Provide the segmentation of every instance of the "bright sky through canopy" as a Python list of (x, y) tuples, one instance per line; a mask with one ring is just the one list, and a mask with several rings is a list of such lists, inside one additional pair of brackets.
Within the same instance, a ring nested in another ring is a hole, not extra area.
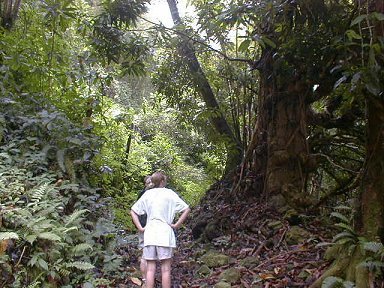
[[(152, 21), (157, 23), (160, 22), (165, 26), (169, 28), (173, 26), (173, 23), (170, 11), (168, 5), (167, 0), (151, 0), (149, 7), (148, 18)], [(192, 6), (190, 5), (187, 6), (187, 1), (183, 0), (179, 0), (177, 5), (179, 12), (181, 18), (182, 18), (187, 15), (191, 15), (192, 14), (194, 10)]]

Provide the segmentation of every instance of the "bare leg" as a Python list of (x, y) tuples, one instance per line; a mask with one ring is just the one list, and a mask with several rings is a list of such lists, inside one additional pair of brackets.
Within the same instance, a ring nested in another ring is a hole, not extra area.
[(171, 263), (172, 259), (163, 259), (165, 260), (161, 260), (161, 266), (162, 284), (162, 288), (171, 288)]
[(145, 282), (146, 276), (146, 269), (147, 263), (145, 259), (144, 260), (142, 256), (140, 259), (140, 269), (142, 276), (143, 281)]
[(147, 264), (146, 271), (146, 288), (154, 288), (155, 286), (155, 280), (156, 264), (156, 260), (146, 260)]

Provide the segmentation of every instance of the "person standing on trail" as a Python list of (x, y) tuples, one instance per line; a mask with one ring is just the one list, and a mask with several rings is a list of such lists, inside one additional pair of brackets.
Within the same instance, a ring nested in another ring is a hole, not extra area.
[[(173, 255), (173, 250), (176, 246), (176, 240), (174, 230), (179, 228), (186, 219), (190, 211), (189, 207), (173, 190), (166, 188), (166, 177), (164, 173), (160, 172), (156, 172), (151, 176), (151, 180), (155, 188), (148, 190), (144, 194), (131, 208), (131, 215), (134, 223), (139, 231), (144, 233), (144, 239), (143, 258), (147, 261), (146, 284), (146, 288), (154, 288), (155, 284), (155, 280), (156, 264), (159, 259), (161, 266), (162, 288), (171, 288), (171, 262)], [(140, 223), (139, 215), (147, 214), (147, 222), (144, 229)], [(180, 216), (175, 223), (175, 214), (181, 212)]]
[[(154, 187), (154, 185), (151, 180), (151, 176), (149, 175), (144, 178), (144, 187), (138, 194), (138, 200), (141, 198), (146, 191)], [(146, 274), (146, 268), (147, 264), (145, 258), (144, 260), (143, 255), (141, 255), (139, 260), (140, 264), (140, 270), (142, 275), (142, 279), (144, 283), (145, 282)], [(138, 236), (139, 239), (138, 248), (142, 250), (144, 246), (144, 233), (139, 231)], [(143, 229), (146, 225), (147, 219), (147, 214), (137, 216), (139, 217), (139, 221)]]

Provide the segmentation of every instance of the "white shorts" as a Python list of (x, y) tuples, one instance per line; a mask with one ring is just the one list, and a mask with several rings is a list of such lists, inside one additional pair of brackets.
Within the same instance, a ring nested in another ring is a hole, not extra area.
[(150, 245), (152, 246), (145, 246), (143, 249), (143, 255), (142, 257), (147, 260), (160, 260), (169, 259), (173, 257), (173, 248), (169, 247), (155, 246)]

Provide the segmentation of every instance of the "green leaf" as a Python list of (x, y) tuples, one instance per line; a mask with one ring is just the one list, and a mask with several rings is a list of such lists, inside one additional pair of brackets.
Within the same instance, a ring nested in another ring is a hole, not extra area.
[(89, 270), (94, 268), (94, 264), (93, 266), (91, 263), (80, 261), (74, 261), (76, 262), (67, 263), (65, 266), (68, 268), (75, 268), (81, 270)]
[(322, 243), (318, 243), (316, 246), (316, 247), (320, 247), (331, 246), (335, 244), (336, 243), (330, 242), (320, 242)]
[(34, 244), (32, 243), (37, 239), (37, 235), (33, 234), (29, 234), (31, 235), (27, 235), (25, 238), (27, 242), (28, 241), (30, 244)]
[(338, 223), (334, 225), (337, 227), (342, 228), (342, 229), (347, 231), (353, 234), (355, 234), (354, 230), (353, 229), (350, 225), (343, 223)]
[(354, 31), (355, 30), (347, 30), (345, 33), (349, 40), (358, 39), (358, 40), (362, 39), (362, 36)]
[(38, 238), (49, 240), (52, 241), (60, 241), (61, 239), (62, 238), (57, 235), (51, 232), (44, 232), (37, 235)]
[(70, 225), (76, 220), (83, 214), (89, 211), (90, 210), (84, 209), (80, 210), (76, 210), (69, 216), (68, 217), (65, 224), (65, 227), (68, 227)]
[(341, 85), (341, 84), (347, 80), (347, 78), (344, 74), (339, 80), (337, 80), (334, 86), (334, 88), (336, 88)]
[(86, 243), (82, 243), (80, 244), (79, 244), (73, 247), (72, 250), (75, 255), (82, 255), (85, 251), (89, 250), (93, 250), (92, 246)]
[(363, 248), (364, 246), (364, 250), (373, 252), (374, 253), (384, 252), (384, 248), (382, 243), (378, 242), (366, 242), (368, 243), (364, 243)]
[(336, 206), (335, 209), (336, 210), (346, 210), (350, 211), (353, 209), (351, 207), (344, 205), (338, 205), (340, 206)]
[(243, 52), (247, 51), (248, 47), (249, 47), (252, 41), (248, 39), (247, 39), (243, 41), (242, 41), (238, 48), (239, 52)]
[(371, 15), (379, 21), (384, 21), (384, 14), (382, 13), (377, 12), (373, 12)]
[(17, 233), (13, 232), (0, 232), (0, 241), (4, 240), (15, 239), (19, 239), (19, 237)]
[(273, 48), (276, 48), (277, 47), (275, 43), (270, 39), (264, 36), (263, 35), (262, 40), (263, 42), (269, 46)]
[(354, 25), (358, 24), (364, 20), (367, 19), (367, 14), (363, 14), (361, 15), (360, 15), (357, 17), (352, 21), (350, 26), (354, 26)]
[(335, 242), (341, 242), (339, 241), (343, 240), (345, 241), (347, 239), (352, 240), (354, 242), (356, 239), (355, 235), (347, 231), (345, 231), (340, 233), (339, 233), (333, 237), (332, 241)]
[(360, 263), (359, 264), (358, 266), (367, 268), (370, 271), (379, 271), (384, 267), (384, 263), (380, 261), (364, 261)]
[(39, 266), (45, 270), (48, 271), (49, 267), (48, 269), (48, 265), (47, 263), (44, 259), (40, 258), (39, 258), (37, 262), (38, 262)]
[(338, 212), (332, 212), (331, 215), (332, 216), (337, 218), (343, 222), (348, 224), (350, 221), (347, 217), (342, 214)]

